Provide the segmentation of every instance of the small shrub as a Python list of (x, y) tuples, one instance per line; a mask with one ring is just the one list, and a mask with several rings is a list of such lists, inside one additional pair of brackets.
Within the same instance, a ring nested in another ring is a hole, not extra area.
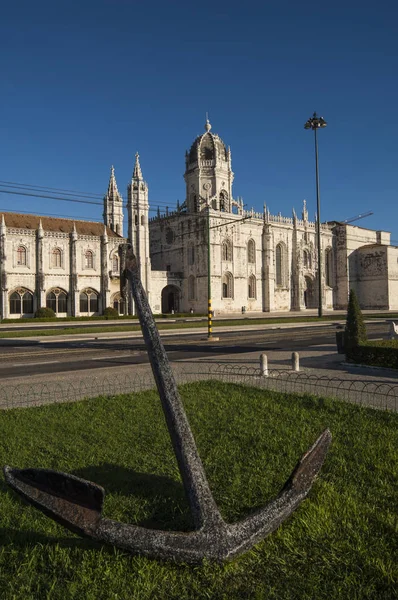
[(35, 314), (35, 318), (52, 318), (56, 317), (54, 310), (50, 308), (46, 307), (41, 307), (36, 310)]
[(351, 352), (361, 343), (367, 341), (367, 335), (366, 328), (363, 317), (355, 291), (351, 288), (349, 296), (349, 299), (345, 329), (345, 334), (344, 338), (345, 348), (347, 358), (351, 358)]
[(119, 316), (118, 310), (112, 307), (106, 307), (104, 311), (104, 315), (105, 319), (117, 319)]

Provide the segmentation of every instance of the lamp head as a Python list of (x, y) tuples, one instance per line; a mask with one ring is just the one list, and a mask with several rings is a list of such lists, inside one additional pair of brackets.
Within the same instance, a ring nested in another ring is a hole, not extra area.
[(326, 121), (322, 117), (318, 117), (316, 113), (317, 112), (314, 112), (313, 117), (307, 120), (307, 121), (304, 126), (304, 129), (312, 129), (314, 130), (318, 128), (325, 128), (327, 125)]

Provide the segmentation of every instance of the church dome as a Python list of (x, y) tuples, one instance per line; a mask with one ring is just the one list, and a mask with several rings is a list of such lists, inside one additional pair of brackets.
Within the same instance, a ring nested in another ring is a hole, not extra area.
[(197, 137), (193, 143), (188, 154), (188, 163), (191, 164), (201, 161), (214, 160), (217, 158), (227, 162), (228, 158), (228, 152), (224, 143), (218, 135), (211, 133), (211, 124), (207, 119), (205, 126), (205, 133)]

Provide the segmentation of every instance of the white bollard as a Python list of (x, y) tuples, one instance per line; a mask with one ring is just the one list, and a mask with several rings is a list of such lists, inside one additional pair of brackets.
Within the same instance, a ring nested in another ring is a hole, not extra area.
[(292, 369), (297, 372), (300, 370), (299, 365), (299, 353), (297, 352), (293, 352), (292, 355)]
[(260, 357), (260, 370), (261, 376), (266, 377), (268, 377), (268, 362), (267, 355), (265, 354), (261, 354)]
[(391, 321), (390, 324), (389, 335), (389, 339), (397, 339), (398, 337), (398, 327), (395, 322)]

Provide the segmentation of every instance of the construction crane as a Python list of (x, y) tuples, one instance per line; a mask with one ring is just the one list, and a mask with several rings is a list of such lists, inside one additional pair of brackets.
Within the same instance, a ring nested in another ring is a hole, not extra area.
[(369, 211), (369, 212), (364, 213), (348, 219), (342, 221), (342, 223), (343, 223), (347, 224), (361, 219), (372, 215), (374, 214), (373, 211)]

